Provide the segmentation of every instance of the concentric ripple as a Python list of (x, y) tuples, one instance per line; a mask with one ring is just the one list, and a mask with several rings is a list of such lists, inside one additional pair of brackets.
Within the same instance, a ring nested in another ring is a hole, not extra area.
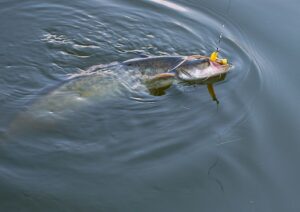
[[(90, 0), (83, 1), (49, 0), (2, 0), (0, 4), (1, 31), (0, 66), (0, 181), (1, 211), (226, 211), (296, 211), (298, 194), (297, 181), (300, 176), (296, 162), (299, 157), (299, 129), (298, 96), (299, 80), (298, 61), (299, 49), (296, 44), (299, 37), (298, 2), (289, 0), (286, 4), (278, 1), (194, 0)], [(176, 82), (161, 96), (151, 96), (143, 82), (144, 77), (138, 69), (123, 66), (122, 61), (139, 57), (166, 55), (210, 55), (216, 48), (220, 48), (220, 57), (227, 58), (232, 67), (225, 80), (214, 84), (214, 88), (220, 104), (213, 102), (205, 85), (192, 85)]]
[[(120, 11), (122, 7), (113, 7), (108, 3), (105, 7), (89, 8), (89, 14), (82, 10), (65, 6), (50, 4), (34, 7), (26, 5), (21, 9), (25, 13), (33, 11), (45, 13), (37, 23), (48, 22), (41, 29), (38, 42), (42, 45), (48, 55), (46, 64), (30, 64), (40, 68), (42, 81), (46, 83), (32, 96), (17, 97), (17, 90), (14, 94), (16, 98), (10, 102), (11, 105), (25, 103), (26, 109), (17, 115), (11, 126), (11, 138), (16, 139), (15, 135), (30, 137), (32, 143), (42, 139), (47, 150), (61, 148), (68, 149), (69, 154), (74, 154), (73, 150), (83, 154), (90, 151), (94, 154), (104, 154), (106, 163), (116, 160), (122, 162), (139, 163), (156, 161), (207, 146), (217, 145), (222, 142), (220, 139), (246, 117), (245, 111), (249, 110), (260, 85), (259, 71), (255, 61), (247, 51), (247, 45), (243, 43), (242, 32), (232, 24), (225, 23), (226, 27), (222, 29), (222, 23), (218, 14), (203, 12), (164, 1), (152, 1), (139, 4), (123, 3), (125, 10)], [(122, 72), (122, 68), (102, 69), (109, 63), (146, 55), (177, 55), (208, 54), (216, 49), (220, 30), (224, 30), (220, 48), (222, 57), (228, 58), (233, 67), (225, 81), (214, 86), (220, 102), (219, 107), (212, 102), (205, 86), (189, 86), (177, 84), (170, 88), (164, 96), (159, 97), (151, 96), (140, 82), (135, 72)], [(71, 74), (77, 78), (65, 83), (49, 82), (53, 79), (66, 79)], [(53, 15), (58, 8), (60, 17), (59, 22)], [(149, 7), (146, 14), (140, 7)], [(109, 13), (112, 8), (115, 13)], [(50, 73), (48, 67), (54, 70)], [(250, 83), (257, 82), (256, 86)]]

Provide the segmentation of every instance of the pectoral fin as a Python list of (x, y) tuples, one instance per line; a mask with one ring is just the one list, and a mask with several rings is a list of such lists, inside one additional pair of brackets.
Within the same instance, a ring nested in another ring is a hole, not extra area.
[(207, 87), (210, 95), (213, 101), (216, 101), (217, 104), (219, 104), (219, 102), (216, 96), (213, 86), (213, 84), (209, 83), (208, 85), (207, 83)]
[(175, 74), (173, 73), (161, 73), (150, 77), (145, 80), (145, 83), (149, 90), (151, 94), (156, 95), (162, 95), (165, 93), (164, 91), (171, 86), (174, 80), (175, 76)]

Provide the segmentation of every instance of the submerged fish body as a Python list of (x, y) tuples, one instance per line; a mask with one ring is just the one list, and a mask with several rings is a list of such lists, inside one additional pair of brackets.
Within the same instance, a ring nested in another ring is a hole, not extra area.
[(62, 82), (58, 85), (54, 87), (48, 88), (38, 95), (40, 97), (30, 100), (23, 112), (22, 110), (12, 121), (10, 125), (10, 133), (21, 133), (26, 132), (32, 129), (45, 130), (49, 130), (57, 125), (58, 123), (69, 119), (65, 117), (72, 116), (85, 108), (87, 108), (107, 100), (111, 100), (115, 99), (114, 96), (118, 96), (124, 89), (123, 84), (117, 80), (115, 75), (108, 73), (93, 74), (75, 77)]

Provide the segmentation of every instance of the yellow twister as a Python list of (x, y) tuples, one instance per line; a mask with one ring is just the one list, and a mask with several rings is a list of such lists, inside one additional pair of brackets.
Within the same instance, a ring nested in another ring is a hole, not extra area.
[(211, 53), (210, 58), (211, 61), (216, 62), (216, 61), (218, 58), (218, 51), (215, 51)]
[(224, 65), (228, 64), (228, 60), (226, 59), (219, 59), (218, 56), (218, 51), (215, 51), (211, 53), (210, 58), (211, 61), (220, 63), (220, 64)]

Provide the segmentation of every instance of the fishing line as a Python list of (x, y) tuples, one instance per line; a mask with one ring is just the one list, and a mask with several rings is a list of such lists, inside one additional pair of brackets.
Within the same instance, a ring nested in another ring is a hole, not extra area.
[[(223, 36), (224, 31), (225, 27), (225, 25), (223, 22), (222, 27), (217, 43), (217, 45), (216, 52), (220, 52), (220, 47)], [(233, 0), (228, 0), (228, 4), (227, 4), (225, 16), (229, 16), (229, 12), (231, 8), (231, 1)]]
[(217, 46), (216, 51), (219, 52), (220, 52), (220, 47), (221, 41), (223, 37), (223, 33), (225, 26), (226, 25), (222, 24), (222, 29), (219, 36), (217, 43)]

